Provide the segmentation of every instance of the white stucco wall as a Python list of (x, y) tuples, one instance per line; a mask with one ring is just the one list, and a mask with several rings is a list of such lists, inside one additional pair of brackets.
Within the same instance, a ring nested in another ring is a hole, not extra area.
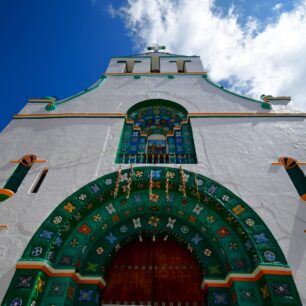
[[(2, 187), (15, 168), (9, 161), (17, 159), (27, 154), (35, 154), (41, 159), (48, 159), (47, 164), (34, 164), (15, 196), (0, 204), (0, 223), (6, 223), (10, 227), (0, 231), (0, 300), (3, 298), (15, 269), (15, 265), (33, 234), (43, 221), (59, 203), (76, 190), (91, 181), (118, 168), (114, 163), (124, 119), (82, 118), (60, 119), (25, 119), (13, 120), (0, 135), (0, 183)], [(306, 161), (306, 118), (195, 118), (191, 120), (199, 165), (183, 165), (186, 169), (200, 173), (224, 185), (248, 203), (261, 217), (267, 224), (278, 241), (294, 272), (294, 277), (302, 299), (306, 305), (306, 236), (304, 232), (306, 219), (306, 203), (301, 200), (283, 167), (270, 165), (281, 156), (288, 155), (300, 160)], [(57, 110), (50, 112), (45, 111), (43, 104), (27, 104), (21, 112), (23, 114), (51, 113), (106, 112), (126, 112), (131, 106), (140, 101), (152, 98), (167, 99), (181, 104), (190, 112), (265, 112), (258, 103), (249, 101), (224, 92), (215, 87), (199, 76), (179, 76), (172, 80), (162, 77), (143, 77), (139, 80), (129, 77), (114, 77), (108, 78), (102, 86), (80, 97), (58, 106)], [(40, 172), (45, 167), (50, 169), (37, 195), (28, 193)]]

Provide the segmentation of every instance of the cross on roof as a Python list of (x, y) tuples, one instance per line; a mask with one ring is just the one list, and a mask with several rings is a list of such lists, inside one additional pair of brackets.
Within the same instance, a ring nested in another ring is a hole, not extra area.
[(153, 52), (158, 52), (160, 50), (165, 50), (166, 48), (166, 46), (161, 46), (163, 45), (159, 46), (158, 44), (154, 44), (153, 46), (149, 46), (148, 45), (147, 50), (152, 51), (153, 49)]

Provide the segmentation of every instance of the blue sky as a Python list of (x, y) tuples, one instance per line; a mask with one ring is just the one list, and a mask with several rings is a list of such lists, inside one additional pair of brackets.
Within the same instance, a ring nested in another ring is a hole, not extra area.
[[(209, 49), (205, 40), (208, 31), (214, 31), (230, 19), (229, 10), (232, 9), (237, 26), (232, 31), (244, 32), (250, 25), (250, 20), (257, 20), (254, 33), (265, 32), (267, 27), (276, 25), (281, 15), (294, 10), (301, 1), (259, 0), (255, 1), (243, 0), (234, 1), (224, 0), (215, 0), (214, 5), (208, 8), (214, 16), (210, 24), (209, 30), (203, 31), (203, 40), (181, 42), (186, 39), (171, 34), (171, 31), (179, 31), (179, 23), (176, 30), (167, 25), (171, 20), (167, 13), (172, 9), (177, 16), (182, 13), (178, 12), (192, 5), (198, 6), (203, 4), (203, 14), (207, 14), (206, 1), (192, 0), (187, 1), (133, 0), (128, 1), (122, 0), (111, 1), (107, 0), (29, 0), (25, 1), (15, 0), (2, 0), (0, 4), (0, 52), (1, 66), (0, 83), (1, 103), (0, 130), (4, 128), (11, 119), (26, 103), (28, 98), (52, 95), (61, 99), (86, 88), (96, 81), (106, 68), (111, 56), (137, 53), (143, 50), (146, 45), (158, 41), (168, 46), (171, 51), (179, 53), (199, 54), (207, 61), (215, 80), (229, 84), (232, 88), (251, 94), (258, 84), (249, 90), (248, 84), (255, 76), (242, 74), (242, 69), (231, 74), (217, 65), (222, 59), (232, 55), (220, 53), (220, 59), (203, 50)], [(162, 26), (148, 17), (152, 12), (152, 5), (156, 16), (160, 15), (167, 24)], [(190, 17), (190, 26), (193, 31), (201, 27), (195, 23)], [(137, 7), (141, 7), (141, 13), (136, 16)], [(249, 38), (248, 43), (256, 43)], [(225, 32), (221, 39), (230, 33)], [(235, 70), (229, 66), (228, 70)], [(258, 81), (260, 85), (266, 84)]]

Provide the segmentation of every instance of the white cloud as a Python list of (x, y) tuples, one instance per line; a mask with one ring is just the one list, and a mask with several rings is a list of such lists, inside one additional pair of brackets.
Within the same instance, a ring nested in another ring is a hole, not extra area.
[(282, 3), (278, 3), (271, 9), (274, 11), (278, 11), (282, 9), (283, 5)]
[(242, 27), (238, 22), (237, 9), (230, 9), (226, 16), (212, 12), (214, 1), (196, 0), (128, 0), (128, 4), (120, 9), (120, 15), (125, 17), (126, 23), (137, 49), (142, 49), (155, 42), (166, 45), (168, 50), (174, 53), (190, 55), (196, 54), (200, 56), (209, 69), (210, 77), (217, 82), (224, 80), (228, 82), (235, 91), (243, 92), (248, 95), (258, 98), (262, 93), (276, 95), (292, 95), (295, 106), (306, 111), (305, 87), (306, 71), (306, 0), (302, 1), (293, 11), (281, 13), (275, 22), (265, 25), (261, 24), (259, 20), (250, 17), (246, 26)]

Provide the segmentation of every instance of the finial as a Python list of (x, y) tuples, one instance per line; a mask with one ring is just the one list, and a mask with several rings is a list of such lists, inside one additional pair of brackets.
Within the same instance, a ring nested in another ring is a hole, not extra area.
[(148, 46), (147, 49), (149, 51), (158, 52), (160, 50), (165, 50), (166, 48), (166, 46), (160, 45), (158, 45), (157, 43), (152, 46)]

